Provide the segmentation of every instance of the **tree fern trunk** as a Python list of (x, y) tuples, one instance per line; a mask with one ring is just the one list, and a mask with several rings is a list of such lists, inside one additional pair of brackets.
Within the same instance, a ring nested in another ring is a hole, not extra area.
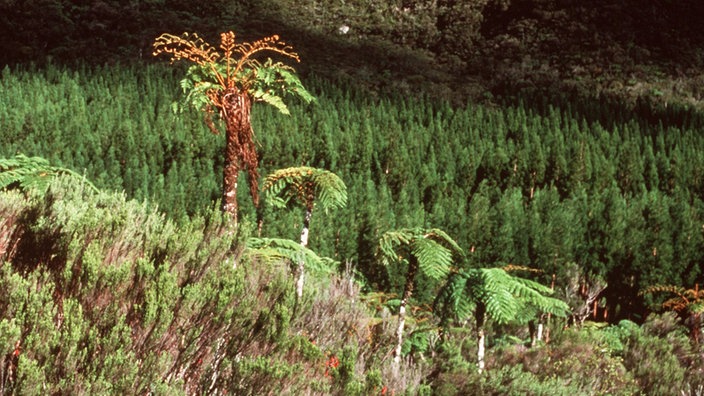
[(399, 309), (399, 320), (396, 334), (397, 338), (397, 343), (394, 354), (394, 361), (397, 366), (400, 362), (402, 350), (403, 339), (403, 335), (405, 324), (406, 306), (412, 294), (414, 286), (414, 279), (418, 269), (418, 262), (414, 255), (409, 258), (409, 267), (403, 295)]
[[(303, 247), (307, 247), (308, 243), (310, 220), (312, 216), (312, 206), (308, 206), (305, 213), (302, 231), (301, 232), (301, 244)], [(303, 293), (304, 279), (304, 262), (301, 258), (298, 263), (297, 276), (296, 287), (297, 297), (300, 299)]]
[(690, 317), (690, 334), (691, 338), (695, 345), (700, 345), (700, 339), (702, 323), (701, 318), (701, 313), (692, 313)]
[(237, 183), (240, 170), (247, 170), (250, 192), (255, 205), (258, 206), (258, 161), (254, 144), (250, 113), (252, 104), (249, 96), (245, 92), (240, 92), (235, 88), (229, 88), (222, 93), (221, 100), (222, 104), (219, 108), (222, 116), (226, 123), (226, 140), (223, 177), (223, 210), (227, 213), (231, 214), (236, 222), (238, 206), (237, 199)]
[(228, 128), (227, 132), (226, 141), (224, 161), (223, 176), (222, 207), (224, 212), (230, 214), (233, 218), (235, 223), (237, 223), (237, 213), (238, 209), (237, 196), (237, 186), (239, 171), (238, 161), (237, 158), (236, 139), (231, 135), (235, 134)]
[(302, 247), (308, 247), (310, 222), (312, 215), (312, 205), (306, 208), (300, 240)]
[(477, 331), (478, 353), (477, 351), (478, 361), (478, 368), (479, 374), (483, 372), (485, 368), (485, 331), (484, 327), (485, 321), (486, 308), (482, 303), (478, 304), (475, 312)]

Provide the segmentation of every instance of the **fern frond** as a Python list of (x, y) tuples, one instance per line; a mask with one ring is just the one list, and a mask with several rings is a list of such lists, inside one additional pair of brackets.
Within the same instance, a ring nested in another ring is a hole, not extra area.
[(233, 51), (238, 54), (240, 58), (235, 68), (234, 74), (238, 74), (248, 62), (250, 58), (259, 52), (266, 51), (270, 51), (293, 59), (300, 63), (300, 59), (297, 53), (292, 50), (294, 49), (284, 42), (280, 40), (278, 35), (274, 35), (250, 43), (248, 42), (236, 45)]
[(686, 291), (687, 290), (683, 287), (671, 285), (655, 285), (647, 288), (639, 292), (638, 295), (641, 296), (647, 294), (657, 293), (661, 292), (665, 292), (675, 294), (679, 296), (683, 296)]
[(157, 56), (161, 54), (165, 54), (170, 55), (172, 62), (184, 59), (195, 63), (199, 65), (205, 65), (217, 62), (221, 55), (211, 46), (196, 34), (185, 33), (180, 36), (164, 33), (157, 38), (153, 44), (154, 50), (153, 55)]
[[(414, 256), (418, 261), (419, 269), (435, 280), (445, 277), (450, 271), (453, 260), (453, 252), (450, 248), (460, 252), (461, 250), (454, 240), (441, 230), (436, 229), (408, 228), (384, 232), (379, 241), (379, 249), (382, 254), (381, 260), (386, 266), (392, 261), (402, 261), (407, 260), (406, 253)], [(407, 251), (399, 251), (403, 247)]]
[(438, 280), (444, 277), (449, 273), (453, 260), (451, 251), (433, 240), (422, 238), (416, 240), (412, 248), (412, 254), (416, 256), (420, 268), (426, 275), (435, 280)]
[(82, 176), (71, 170), (66, 168), (51, 166), (47, 160), (40, 157), (30, 157), (20, 154), (12, 158), (0, 159), (0, 189), (17, 187), (23, 190), (30, 189), (34, 189), (45, 190), (54, 178), (61, 175), (65, 175), (80, 181), (91, 188), (92, 190), (97, 191), (96, 187)]
[(437, 297), (434, 306), (436, 311), (444, 321), (452, 317), (459, 320), (463, 320), (471, 316), (476, 304), (474, 299), (466, 297), (475, 295), (471, 292), (466, 291), (471, 288), (473, 280), (470, 273), (463, 271), (452, 275)]
[(277, 238), (249, 238), (246, 243), (246, 254), (268, 263), (284, 260), (296, 266), (302, 260), (305, 264), (307, 269), (314, 273), (323, 273), (328, 274), (333, 273), (337, 263), (335, 260), (325, 257), (321, 257), (311, 250), (292, 240)]
[(510, 263), (500, 268), (507, 272), (520, 271), (524, 271), (536, 273), (540, 273), (544, 272), (542, 270), (520, 265), (512, 264), (511, 265)]
[(306, 207), (316, 203), (325, 209), (345, 207), (347, 199), (347, 191), (345, 183), (335, 174), (327, 170), (309, 167), (292, 167), (278, 170), (267, 176), (264, 183), (263, 190), (268, 192), (269, 202), (279, 207), (288, 205), (291, 201)]
[(434, 228), (426, 230), (424, 237), (434, 240), (452, 249), (456, 253), (463, 255), (464, 253), (462, 249), (447, 233), (440, 229)]
[(290, 115), (290, 112), (287, 105), (286, 105), (281, 97), (261, 90), (257, 90), (251, 93), (254, 100), (268, 104), (275, 108), (281, 113), (285, 115)]
[(484, 302), (487, 312), (491, 318), (500, 324), (508, 323), (513, 320), (517, 313), (519, 308), (519, 304), (518, 301), (508, 290), (500, 288), (486, 295)]

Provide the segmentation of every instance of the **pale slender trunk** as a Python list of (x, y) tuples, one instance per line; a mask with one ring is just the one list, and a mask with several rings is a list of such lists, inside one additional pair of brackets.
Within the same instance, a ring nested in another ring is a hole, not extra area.
[(484, 326), (485, 320), (486, 308), (483, 304), (479, 303), (475, 311), (477, 331), (477, 343), (478, 350), (477, 354), (478, 360), (477, 366), (480, 374), (484, 371), (485, 367), (485, 331)]
[(543, 319), (545, 315), (540, 315), (537, 321), (533, 321), (529, 322), (530, 346), (533, 347), (538, 343), (536, 342), (542, 341), (543, 337), (543, 332), (544, 328)]
[(485, 332), (483, 328), (478, 330), (478, 371), (481, 375), (485, 368)]
[[(303, 247), (306, 248), (308, 244), (309, 232), (310, 220), (312, 216), (312, 206), (308, 206), (306, 209), (303, 226), (301, 233), (301, 237), (300, 242)], [(298, 262), (297, 276), (296, 285), (296, 290), (297, 296), (300, 300), (303, 294), (304, 278), (305, 267), (304, 269), (304, 259), (301, 257)]]
[(296, 290), (297, 297), (298, 299), (302, 298), (303, 293), (304, 279), (304, 263), (303, 259), (299, 259), (297, 271)]
[(399, 320), (396, 334), (397, 338), (397, 344), (394, 353), (394, 362), (397, 367), (400, 362), (402, 350), (403, 339), (403, 335), (405, 324), (406, 306), (413, 292), (415, 275), (418, 269), (418, 260), (412, 255), (409, 260), (409, 268), (403, 295), (399, 309)]
[(400, 362), (402, 350), (403, 338), (403, 334), (405, 326), (406, 300), (404, 299), (401, 303), (399, 310), (399, 320), (397, 329), (396, 333), (397, 343), (394, 352), (394, 361), (397, 366)]
[(312, 207), (308, 208), (306, 208), (306, 210), (304, 218), (303, 227), (301, 233), (300, 242), (303, 247), (308, 247), (309, 233), (310, 222), (312, 215)]

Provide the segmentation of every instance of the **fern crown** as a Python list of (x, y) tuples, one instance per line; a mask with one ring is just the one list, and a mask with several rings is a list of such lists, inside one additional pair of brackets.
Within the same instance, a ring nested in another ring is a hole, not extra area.
[(267, 176), (263, 189), (268, 192), (269, 202), (277, 207), (285, 207), (291, 204), (298, 204), (310, 209), (317, 203), (326, 210), (333, 208), (340, 208), (345, 206), (347, 201), (347, 191), (345, 183), (335, 173), (322, 169), (307, 167), (293, 167), (278, 170)]
[(531, 280), (511, 275), (503, 268), (476, 268), (458, 272), (450, 279), (443, 292), (439, 297), (439, 303), (444, 306), (445, 316), (453, 315), (460, 319), (470, 317), (478, 305), (482, 305), (491, 318), (501, 324), (516, 321), (525, 316), (526, 311), (551, 313), (557, 316), (566, 316), (569, 311), (569, 307), (565, 302), (548, 296), (554, 292), (548, 287)]
[[(185, 33), (180, 36), (165, 33), (158, 37), (153, 45), (155, 56), (164, 54), (170, 56), (172, 61), (186, 60), (195, 63), (188, 70), (186, 77), (181, 82), (181, 87), (186, 95), (186, 103), (200, 109), (213, 105), (218, 108), (222, 107), (220, 95), (225, 90), (234, 90), (250, 95), (253, 100), (270, 104), (284, 114), (290, 113), (282, 98), (292, 93), (310, 104), (315, 98), (304, 88), (294, 69), (282, 62), (276, 62), (268, 57), (263, 63), (256, 57), (262, 52), (268, 52), (292, 59), (298, 62), (300, 58), (296, 52), (276, 35), (252, 42), (235, 43), (235, 32), (229, 31), (221, 34), (220, 50), (213, 47), (196, 34)], [(177, 104), (174, 109), (181, 110)]]
[(439, 229), (408, 228), (385, 232), (379, 242), (379, 247), (382, 254), (382, 261), (386, 266), (395, 261), (407, 261), (410, 254), (418, 260), (419, 269), (432, 278), (437, 280), (449, 275), (453, 261), (453, 253), (463, 254), (462, 250), (452, 238), (443, 231)]

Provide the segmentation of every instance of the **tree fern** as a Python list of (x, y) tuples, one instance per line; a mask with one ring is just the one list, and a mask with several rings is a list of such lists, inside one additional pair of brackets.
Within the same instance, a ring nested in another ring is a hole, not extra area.
[(443, 322), (446, 323), (452, 318), (462, 321), (473, 315), (476, 322), (478, 344), (478, 365), (481, 372), (484, 367), (484, 329), (485, 321), (489, 319), (501, 324), (517, 321), (525, 322), (527, 312), (545, 312), (560, 316), (566, 316), (569, 311), (569, 307), (564, 301), (547, 296), (553, 292), (550, 288), (533, 281), (511, 275), (504, 268), (480, 268), (461, 271), (453, 275), (440, 293), (436, 302), (436, 307), (443, 317)]
[(243, 170), (247, 172), (251, 197), (256, 207), (259, 202), (259, 188), (258, 159), (250, 115), (253, 102), (261, 101), (271, 105), (287, 115), (288, 109), (283, 101), (284, 95), (293, 94), (310, 103), (314, 98), (303, 86), (293, 68), (281, 62), (275, 62), (269, 58), (263, 63), (257, 57), (263, 52), (273, 53), (300, 62), (299, 55), (276, 35), (251, 42), (236, 43), (234, 31), (221, 33), (219, 50), (204, 41), (196, 34), (185, 33), (180, 36), (165, 33), (155, 39), (154, 46), (154, 55), (169, 55), (172, 61), (185, 60), (193, 63), (180, 85), (186, 94), (185, 102), (204, 112), (206, 125), (217, 135), (220, 130), (212, 120), (213, 115), (220, 116), (225, 128), (226, 145), (223, 172), (222, 209), (237, 221), (238, 212), (237, 191), (239, 172)]
[(22, 190), (34, 189), (41, 190), (45, 190), (54, 178), (63, 175), (67, 176), (97, 191), (94, 185), (89, 182), (81, 175), (69, 169), (60, 167), (51, 166), (47, 160), (40, 157), (28, 157), (21, 154), (11, 158), (4, 158), (0, 159), (0, 189), (5, 189), (18, 188)]
[[(291, 204), (301, 205), (305, 210), (300, 242), (301, 246), (307, 247), (310, 223), (314, 206), (317, 202), (325, 209), (345, 206), (347, 199), (347, 189), (343, 181), (335, 174), (327, 170), (308, 167), (295, 167), (278, 170), (267, 176), (264, 187), (270, 202), (276, 207), (285, 207)], [(299, 261), (297, 291), (298, 299), (302, 296), (305, 266), (303, 261)]]
[(661, 304), (663, 308), (676, 312), (686, 319), (689, 319), (686, 322), (690, 330), (690, 336), (695, 343), (699, 345), (702, 322), (702, 314), (704, 314), (704, 290), (700, 290), (698, 284), (692, 289), (687, 289), (683, 287), (674, 285), (657, 285), (649, 287), (641, 291), (639, 295), (658, 293), (674, 294), (676, 296), (666, 300)]
[(379, 253), (382, 263), (389, 265), (394, 262), (400, 262), (408, 267), (404, 289), (399, 309), (399, 323), (397, 329), (397, 341), (394, 360), (397, 365), (400, 361), (402, 349), (406, 307), (414, 289), (415, 278), (418, 271), (422, 272), (433, 279), (438, 280), (446, 276), (450, 271), (453, 261), (453, 253), (459, 255), (464, 254), (456, 242), (443, 231), (438, 229), (407, 228), (403, 229), (388, 231), (382, 235), (379, 241)]

